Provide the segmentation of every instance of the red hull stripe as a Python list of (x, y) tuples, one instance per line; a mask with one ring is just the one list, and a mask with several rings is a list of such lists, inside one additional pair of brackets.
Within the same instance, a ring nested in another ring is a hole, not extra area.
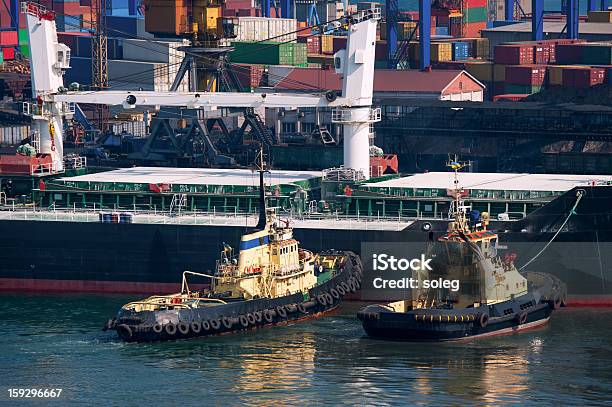
[[(0, 278), (0, 291), (9, 292), (60, 292), (103, 293), (132, 294), (165, 294), (179, 292), (181, 287), (180, 283), (138, 282), (112, 281), (80, 280), (27, 279), (11, 278)], [(574, 307), (612, 307), (612, 296), (599, 295), (589, 296), (581, 295), (574, 296), (570, 295), (568, 299), (568, 305)], [(347, 295), (344, 299), (350, 301), (363, 301), (359, 292)], [(202, 285), (189, 285), (192, 290), (206, 287)], [(384, 300), (380, 298), (379, 302)]]

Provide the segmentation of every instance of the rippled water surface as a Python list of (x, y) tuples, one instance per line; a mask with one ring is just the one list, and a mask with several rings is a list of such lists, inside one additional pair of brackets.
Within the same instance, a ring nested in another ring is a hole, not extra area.
[(93, 402), (110, 405), (133, 405), (147, 403), (162, 405), (227, 405), (240, 404), (259, 405), (318, 404), (454, 404), (542, 403), (558, 405), (606, 404), (612, 400), (612, 309), (565, 309), (555, 314), (547, 327), (518, 335), (461, 343), (431, 344), (390, 343), (366, 338), (355, 315), (361, 304), (347, 303), (336, 313), (317, 320), (243, 334), (184, 341), (148, 344), (126, 344), (99, 330), (103, 323), (122, 304), (133, 298), (120, 296), (0, 295), (0, 405), (9, 402), (7, 388), (63, 388), (60, 404)]

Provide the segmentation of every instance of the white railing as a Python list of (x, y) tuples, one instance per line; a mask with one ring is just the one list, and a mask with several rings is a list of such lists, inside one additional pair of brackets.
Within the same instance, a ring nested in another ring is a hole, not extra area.
[(381, 121), (382, 114), (381, 113), (381, 108), (372, 108), (368, 111), (367, 115), (359, 115), (359, 110), (352, 108), (346, 108), (340, 107), (332, 109), (332, 122), (335, 123), (372, 123)]

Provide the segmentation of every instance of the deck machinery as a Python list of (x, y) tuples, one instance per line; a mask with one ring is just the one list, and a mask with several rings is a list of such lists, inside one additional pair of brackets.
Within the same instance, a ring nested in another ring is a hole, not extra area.
[(346, 49), (338, 51), (334, 56), (336, 72), (342, 75), (342, 93), (338, 96), (335, 91), (312, 95), (304, 95), (273, 93), (214, 92), (208, 91), (182, 92), (124, 91), (67, 91), (63, 85), (63, 72), (70, 67), (70, 48), (58, 42), (54, 14), (36, 3), (24, 2), (22, 9), (26, 15), (29, 38), (32, 49), (31, 68), (33, 95), (36, 99), (36, 103), (25, 103), (24, 110), (32, 116), (35, 130), (40, 136), (40, 152), (52, 155), (54, 168), (63, 170), (62, 127), (63, 116), (72, 114), (74, 103), (83, 103), (122, 107), (128, 109), (163, 106), (196, 109), (204, 113), (217, 114), (224, 108), (294, 108), (301, 107), (322, 108), (332, 108), (332, 120), (344, 127), (344, 168), (355, 172), (355, 179), (369, 179), (370, 173), (369, 140), (371, 123), (381, 120), (380, 108), (372, 108), (374, 61), (377, 22), (380, 18), (380, 9), (371, 9), (346, 17), (343, 25), (350, 26)]

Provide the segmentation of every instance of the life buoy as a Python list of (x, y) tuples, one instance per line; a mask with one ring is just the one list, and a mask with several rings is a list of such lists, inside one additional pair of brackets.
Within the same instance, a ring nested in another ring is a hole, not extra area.
[(256, 323), (256, 319), (253, 313), (247, 313), (246, 316), (247, 319), (249, 324), (254, 325)]
[(221, 321), (218, 319), (214, 319), (210, 321), (211, 328), (216, 330), (220, 328), (221, 324)]
[(177, 327), (175, 324), (171, 323), (165, 325), (164, 329), (167, 335), (173, 336), (175, 335), (177, 331)]
[(330, 291), (331, 296), (336, 299), (339, 299), (340, 297), (340, 295), (337, 289), (336, 288), (332, 288)]
[(239, 317), (239, 321), (242, 327), (244, 328), (248, 327), (249, 323), (249, 322), (246, 316), (244, 315), (240, 315)]
[(187, 323), (181, 322), (178, 325), (178, 330), (181, 334), (185, 335), (188, 334), (189, 330), (189, 326)]
[(516, 318), (519, 325), (522, 325), (526, 323), (528, 318), (528, 316), (527, 312), (524, 312), (524, 311), (517, 314), (517, 318)]
[(304, 314), (305, 312), (306, 314), (306, 309), (303, 303), (298, 303), (297, 306), (297, 308), (299, 312)]
[(152, 330), (157, 334), (161, 333), (163, 329), (162, 325), (158, 324), (160, 323), (155, 323), (157, 324), (154, 324)]
[(211, 329), (211, 325), (209, 321), (207, 320), (203, 320), (201, 324), (204, 331), (209, 331)]
[(266, 310), (263, 312), (263, 316), (264, 320), (268, 323), (271, 323), (273, 320), (273, 316), (271, 311), (270, 310)]
[(193, 322), (190, 324), (190, 328), (193, 333), (197, 335), (201, 332), (201, 324), (197, 322)]
[(486, 327), (488, 324), (489, 318), (488, 314), (484, 313), (481, 313), (479, 319), (479, 323), (482, 328)]
[(263, 314), (262, 311), (256, 311), (255, 313), (254, 311), (254, 316), (257, 323), (258, 323), (262, 322), (263, 318)]
[(133, 335), (132, 330), (129, 326), (125, 324), (122, 324), (117, 327), (117, 332), (121, 338), (125, 340), (129, 340), (131, 339)]
[(233, 325), (230, 319), (226, 316), (222, 317), (221, 321), (223, 325), (226, 329), (230, 329), (232, 326)]
[(276, 313), (282, 318), (285, 318), (287, 316), (287, 312), (284, 308), (284, 307), (277, 306), (275, 309)]

